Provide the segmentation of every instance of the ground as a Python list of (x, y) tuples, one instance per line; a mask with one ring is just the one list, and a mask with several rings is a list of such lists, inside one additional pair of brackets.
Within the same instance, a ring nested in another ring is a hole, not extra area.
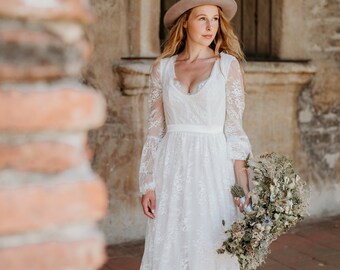
[[(257, 270), (319, 270), (340, 270), (340, 216), (336, 216), (323, 219), (303, 222), (288, 233), (282, 236), (271, 245), (271, 253), (268, 258), (266, 263)], [(144, 241), (142, 241), (111, 246), (107, 247), (108, 262), (99, 270), (138, 270), (143, 252)]]

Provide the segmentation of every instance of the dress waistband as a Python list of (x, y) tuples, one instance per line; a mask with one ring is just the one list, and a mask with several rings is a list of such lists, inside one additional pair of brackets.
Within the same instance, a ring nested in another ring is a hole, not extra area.
[(206, 133), (212, 134), (219, 133), (223, 133), (223, 126), (211, 125), (212, 126), (204, 125), (196, 125), (178, 124), (175, 124), (171, 125), (167, 125), (167, 132), (187, 132)]

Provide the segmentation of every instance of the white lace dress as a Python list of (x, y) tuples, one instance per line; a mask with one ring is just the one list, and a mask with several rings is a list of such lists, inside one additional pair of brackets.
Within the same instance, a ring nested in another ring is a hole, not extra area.
[[(242, 116), (244, 108), (244, 94), (242, 78), (238, 61), (231, 55), (220, 53), (220, 59), (215, 62), (208, 80), (201, 84), (194, 94), (185, 94), (175, 76), (174, 62), (177, 56), (163, 59), (153, 69), (151, 74), (149, 104), (150, 109), (147, 138), (143, 148), (140, 169), (140, 190), (142, 194), (151, 189), (155, 190), (156, 198), (155, 220), (148, 219), (144, 254), (142, 261), (141, 270), (238, 270), (239, 266), (236, 258), (227, 254), (219, 255), (216, 251), (220, 246), (224, 238), (224, 232), (233, 222), (238, 214), (229, 189), (235, 182), (233, 160), (244, 160), (251, 150), (248, 138), (242, 127)], [(222, 227), (222, 219), (226, 220), (226, 227)]]

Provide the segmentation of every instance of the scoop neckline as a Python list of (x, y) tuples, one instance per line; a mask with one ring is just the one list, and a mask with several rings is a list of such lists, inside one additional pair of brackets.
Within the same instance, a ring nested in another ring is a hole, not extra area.
[[(221, 54), (219, 54), (219, 58), (216, 59), (214, 63), (209, 76), (208, 79), (200, 81), (198, 84), (198, 86), (201, 82), (205, 82), (205, 84), (197, 93), (191, 94), (187, 94), (182, 91), (176, 87), (175, 87), (177, 91), (181, 94), (185, 96), (194, 96), (198, 95), (202, 92), (206, 92), (202, 90), (210, 83), (208, 82), (210, 82), (214, 72), (216, 64), (220, 60), (221, 56)], [(175, 61), (177, 60), (178, 54), (177, 54), (173, 56), (172, 67), (172, 76), (171, 78), (173, 82), (175, 82), (177, 81), (179, 86), (182, 87), (180, 81), (176, 78), (175, 65)]]

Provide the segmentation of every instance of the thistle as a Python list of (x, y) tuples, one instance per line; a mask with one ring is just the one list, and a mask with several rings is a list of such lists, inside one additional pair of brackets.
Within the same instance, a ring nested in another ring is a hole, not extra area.
[(234, 197), (238, 197), (240, 198), (245, 197), (245, 193), (242, 187), (236, 185), (232, 186), (231, 191), (231, 192), (233, 196)]

